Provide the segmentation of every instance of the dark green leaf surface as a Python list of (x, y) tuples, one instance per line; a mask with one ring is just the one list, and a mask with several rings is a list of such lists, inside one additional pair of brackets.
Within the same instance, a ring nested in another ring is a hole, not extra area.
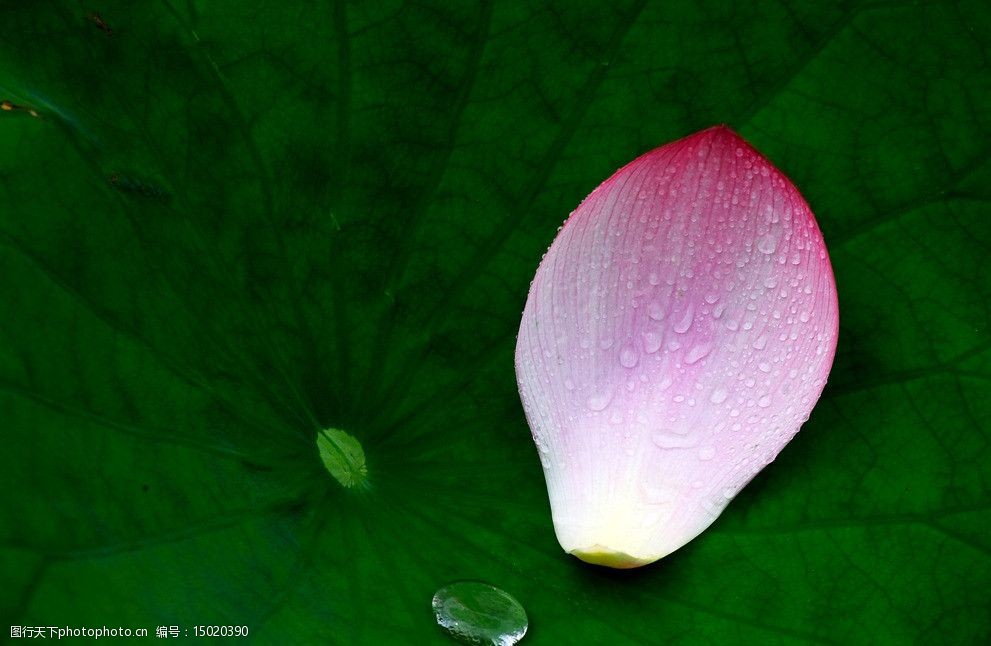
[[(509, 591), (526, 606), (531, 643), (985, 643), (991, 631), (990, 282), (989, 17), (983, 2), (913, 2), (698, 5), (686, 2), (548, 3), (355, 2), (304, 8), (240, 2), (0, 2), (0, 98), (12, 102), (0, 115), (0, 390), (4, 503), (0, 507), (0, 614), (21, 625), (247, 624), (259, 642), (441, 643), (429, 602), (435, 589), (456, 579), (481, 579)], [(516, 393), (511, 354), (528, 284), (559, 223), (600, 180), (642, 152), (718, 122), (729, 123), (794, 179), (815, 210), (833, 258), (841, 304), (841, 343), (827, 390), (804, 430), (703, 536), (654, 566), (628, 574), (591, 568), (562, 553), (554, 538), (542, 475)], [(370, 489), (343, 489), (320, 464), (315, 433), (325, 427), (344, 429), (364, 446)]]

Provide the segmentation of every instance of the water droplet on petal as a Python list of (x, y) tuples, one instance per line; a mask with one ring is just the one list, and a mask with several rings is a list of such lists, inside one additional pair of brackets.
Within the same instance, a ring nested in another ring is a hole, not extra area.
[(694, 307), (690, 304), (682, 314), (681, 317), (673, 327), (674, 331), (678, 333), (684, 333), (688, 331), (694, 319)]
[(695, 346), (686, 353), (684, 360), (685, 363), (690, 365), (697, 362), (709, 354), (711, 350), (712, 345), (707, 343)]
[(654, 332), (648, 332), (644, 334), (644, 348), (647, 353), (650, 354), (657, 352), (660, 348), (662, 344), (662, 337), (658, 334)]
[(764, 408), (770, 406), (771, 402), (771, 395), (767, 394), (761, 397), (757, 402), (759, 407)]
[(680, 449), (693, 447), (695, 443), (690, 437), (667, 433), (657, 433), (652, 436), (653, 443), (660, 448), (665, 449)]
[(632, 368), (636, 366), (639, 360), (639, 357), (636, 351), (631, 347), (624, 347), (620, 354), (620, 362), (623, 367), (628, 368)]
[(445, 586), (436, 592), (432, 600), (432, 605), (437, 623), (451, 637), (463, 643), (508, 646), (518, 643), (527, 632), (528, 618), (522, 605), (509, 593), (485, 583), (473, 581), (460, 581)]
[(764, 254), (768, 255), (773, 254), (776, 249), (777, 242), (774, 236), (769, 233), (758, 240), (757, 245), (758, 250)]
[(716, 387), (718, 388), (714, 389), (710, 397), (710, 401), (715, 404), (719, 404), (723, 402), (727, 399), (728, 395), (727, 390), (721, 387)]
[(587, 401), (588, 408), (593, 411), (600, 411), (606, 408), (611, 400), (611, 394), (606, 392), (591, 395)]
[(713, 459), (716, 453), (715, 447), (711, 446), (706, 446), (699, 449), (698, 455), (699, 459), (703, 461), (707, 461)]

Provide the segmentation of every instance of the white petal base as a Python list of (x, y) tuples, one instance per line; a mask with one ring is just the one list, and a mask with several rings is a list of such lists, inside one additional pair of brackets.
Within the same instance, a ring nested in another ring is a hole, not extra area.
[(617, 551), (615, 551), (597, 544), (588, 548), (571, 550), (570, 554), (587, 563), (619, 569), (631, 569), (652, 563), (660, 559), (663, 555), (640, 557)]

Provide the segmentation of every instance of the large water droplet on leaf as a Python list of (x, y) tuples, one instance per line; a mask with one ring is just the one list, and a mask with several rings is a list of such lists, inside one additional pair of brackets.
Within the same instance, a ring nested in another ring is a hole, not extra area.
[(347, 488), (367, 486), (367, 470), (364, 453), (360, 443), (352, 436), (341, 430), (333, 428), (327, 428), (317, 433), (317, 445), (322, 463), (331, 475), (342, 485)]
[(473, 581), (460, 581), (444, 586), (435, 593), (432, 604), (437, 622), (449, 636), (463, 643), (499, 646), (510, 646), (519, 642), (527, 632), (528, 618), (522, 605), (510, 594), (489, 584)]

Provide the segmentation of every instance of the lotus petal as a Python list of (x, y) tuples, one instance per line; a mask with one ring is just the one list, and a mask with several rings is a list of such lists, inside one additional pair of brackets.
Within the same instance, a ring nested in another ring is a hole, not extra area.
[(709, 526), (738, 492), (779, 453), (807, 419), (823, 388), (833, 360), (838, 329), (838, 308), (834, 278), (822, 236), (809, 207), (790, 180), (728, 127), (718, 126), (655, 149), (630, 162), (593, 191), (569, 217), (538, 267), (524, 310), (516, 350), (516, 369), (520, 394), (544, 470), (557, 537), (564, 550), (588, 562), (622, 568), (651, 563), (681, 547)]

